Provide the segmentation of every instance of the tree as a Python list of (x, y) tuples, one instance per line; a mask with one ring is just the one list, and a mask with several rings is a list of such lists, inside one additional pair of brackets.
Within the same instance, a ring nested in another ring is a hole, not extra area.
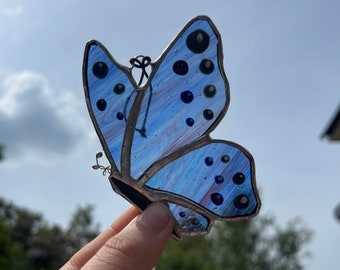
[(12, 244), (11, 239), (10, 232), (1, 219), (0, 222), (0, 269), (10, 269), (11, 264), (12, 252)]
[[(297, 219), (292, 220), (283, 227), (277, 225), (273, 217), (261, 216), (253, 219), (231, 222), (216, 222), (210, 234), (206, 236), (194, 237), (188, 237), (180, 242), (171, 240), (157, 265), (156, 270), (178, 269), (187, 270), (195, 269), (206, 270), (210, 269), (247, 270), (296, 270), (303, 269), (303, 262), (308, 253), (304, 250), (311, 238), (312, 232), (303, 226), (301, 220)], [(60, 267), (78, 250), (97, 235), (99, 230), (98, 225), (93, 223), (93, 206), (89, 205), (83, 207), (79, 206), (74, 213), (66, 229), (55, 224), (51, 225), (43, 219), (42, 215), (27, 209), (15, 205), (0, 198), (0, 269), (56, 269)]]
[(202, 237), (189, 237), (181, 242), (171, 241), (158, 264), (156, 270), (178, 269), (187, 270), (191, 269), (244, 270), (280, 270), (303, 269), (303, 260), (307, 254), (304, 250), (304, 246), (310, 241), (312, 234), (310, 230), (302, 226), (301, 221), (297, 219), (290, 221), (284, 229), (276, 225), (274, 217), (268, 217), (264, 216), (253, 219), (231, 222), (217, 222), (214, 226), (212, 231), (208, 236)]
[(214, 269), (214, 265), (212, 260), (210, 258), (210, 254), (211, 246), (212, 242), (206, 240), (205, 236), (199, 236), (195, 237), (191, 237), (185, 238), (180, 242), (171, 239), (168, 244), (167, 248), (163, 254), (160, 261), (158, 263), (156, 269), (159, 270), (166, 269), (164, 270), (170, 269), (201, 270), (209, 270)]
[(26, 251), (30, 260), (30, 262), (34, 269), (56, 269), (63, 265), (71, 255), (67, 251), (67, 237), (63, 231), (60, 226), (56, 225), (50, 226), (46, 225), (41, 227), (38, 231), (29, 238), (28, 243), (29, 247)]
[(24, 208), (15, 205), (0, 198), (0, 269), (58, 269), (80, 248), (86, 243), (92, 240), (99, 233), (98, 226), (93, 224), (93, 206), (78, 207), (72, 217), (69, 224), (68, 228), (64, 229), (55, 224), (51, 225), (46, 222), (40, 214)]
[(23, 208), (17, 207), (13, 203), (7, 202), (4, 199), (0, 198), (0, 218), (3, 228), (1, 231), (1, 239), (6, 239), (8, 236), (11, 240), (5, 244), (5, 248), (1, 251), (1, 255), (6, 257), (6, 263), (7, 266), (0, 269), (29, 269), (30, 265), (29, 251), (30, 247), (29, 240), (42, 224), (42, 219), (41, 215)]
[(91, 204), (83, 207), (79, 206), (73, 215), (66, 232), (68, 244), (69, 253), (72, 254), (79, 250), (82, 247), (97, 236), (99, 232), (99, 224), (93, 224), (93, 212), (94, 208)]

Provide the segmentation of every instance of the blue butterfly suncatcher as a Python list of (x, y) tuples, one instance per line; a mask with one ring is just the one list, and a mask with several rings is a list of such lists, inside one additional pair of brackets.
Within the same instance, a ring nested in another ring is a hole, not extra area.
[[(186, 235), (205, 234), (209, 232), (215, 220), (231, 220), (255, 216), (260, 210), (260, 201), (255, 182), (255, 168), (253, 158), (249, 152), (241, 146), (229, 141), (211, 139), (209, 135), (225, 115), (229, 102), (229, 85), (223, 67), (223, 57), (221, 37), (212, 21), (207, 16), (198, 16), (190, 21), (176, 37), (157, 60), (152, 63), (149, 57), (139, 56), (130, 60), (131, 68), (119, 64), (102, 44), (94, 40), (86, 44), (83, 66), (83, 80), (87, 106), (96, 131), (110, 165), (110, 182), (114, 190), (143, 211), (151, 202), (160, 201), (168, 205), (176, 221), (173, 236), (179, 240)], [(134, 68), (141, 68), (141, 77), (138, 84), (131, 73)], [(152, 69), (148, 74), (147, 68)]]

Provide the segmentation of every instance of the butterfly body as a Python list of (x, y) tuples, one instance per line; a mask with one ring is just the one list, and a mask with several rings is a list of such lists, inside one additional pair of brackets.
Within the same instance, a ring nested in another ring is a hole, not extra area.
[(177, 222), (174, 234), (177, 238), (187, 235), (208, 233), (215, 219), (225, 220), (256, 215), (260, 207), (260, 203), (255, 184), (255, 170), (253, 158), (247, 150), (232, 142), (211, 139), (209, 134), (217, 125), (226, 113), (229, 103), (229, 85), (223, 69), (223, 58), (221, 38), (216, 28), (208, 17), (200, 16), (190, 21), (171, 43), (158, 60), (152, 63), (146, 58), (138, 62), (144, 75), (146, 65), (151, 65), (151, 71), (145, 84), (135, 82), (130, 68), (120, 65), (98, 41), (91, 41), (86, 45), (83, 69), (84, 86), (87, 104), (94, 125), (111, 166), (110, 181), (114, 190), (143, 210), (152, 201), (162, 201), (168, 204)]

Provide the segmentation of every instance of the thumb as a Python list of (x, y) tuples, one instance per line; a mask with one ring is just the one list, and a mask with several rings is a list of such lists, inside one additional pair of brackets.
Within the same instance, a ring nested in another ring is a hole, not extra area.
[(83, 269), (115, 269), (130, 270), (134, 269), (149, 270), (156, 264), (164, 249), (171, 235), (174, 224), (172, 215), (168, 207), (160, 203), (153, 203), (146, 208), (141, 214), (134, 219), (121, 231), (106, 242), (102, 247), (88, 262)]

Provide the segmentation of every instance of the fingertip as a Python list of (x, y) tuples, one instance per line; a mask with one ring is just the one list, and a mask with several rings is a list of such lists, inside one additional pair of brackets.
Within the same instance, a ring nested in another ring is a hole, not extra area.
[(159, 233), (163, 231), (163, 230), (172, 232), (173, 222), (173, 218), (171, 213), (168, 207), (161, 203), (154, 203), (150, 205), (141, 213), (143, 214), (139, 215), (136, 221), (136, 224), (141, 226), (148, 230), (152, 231), (154, 233)]

